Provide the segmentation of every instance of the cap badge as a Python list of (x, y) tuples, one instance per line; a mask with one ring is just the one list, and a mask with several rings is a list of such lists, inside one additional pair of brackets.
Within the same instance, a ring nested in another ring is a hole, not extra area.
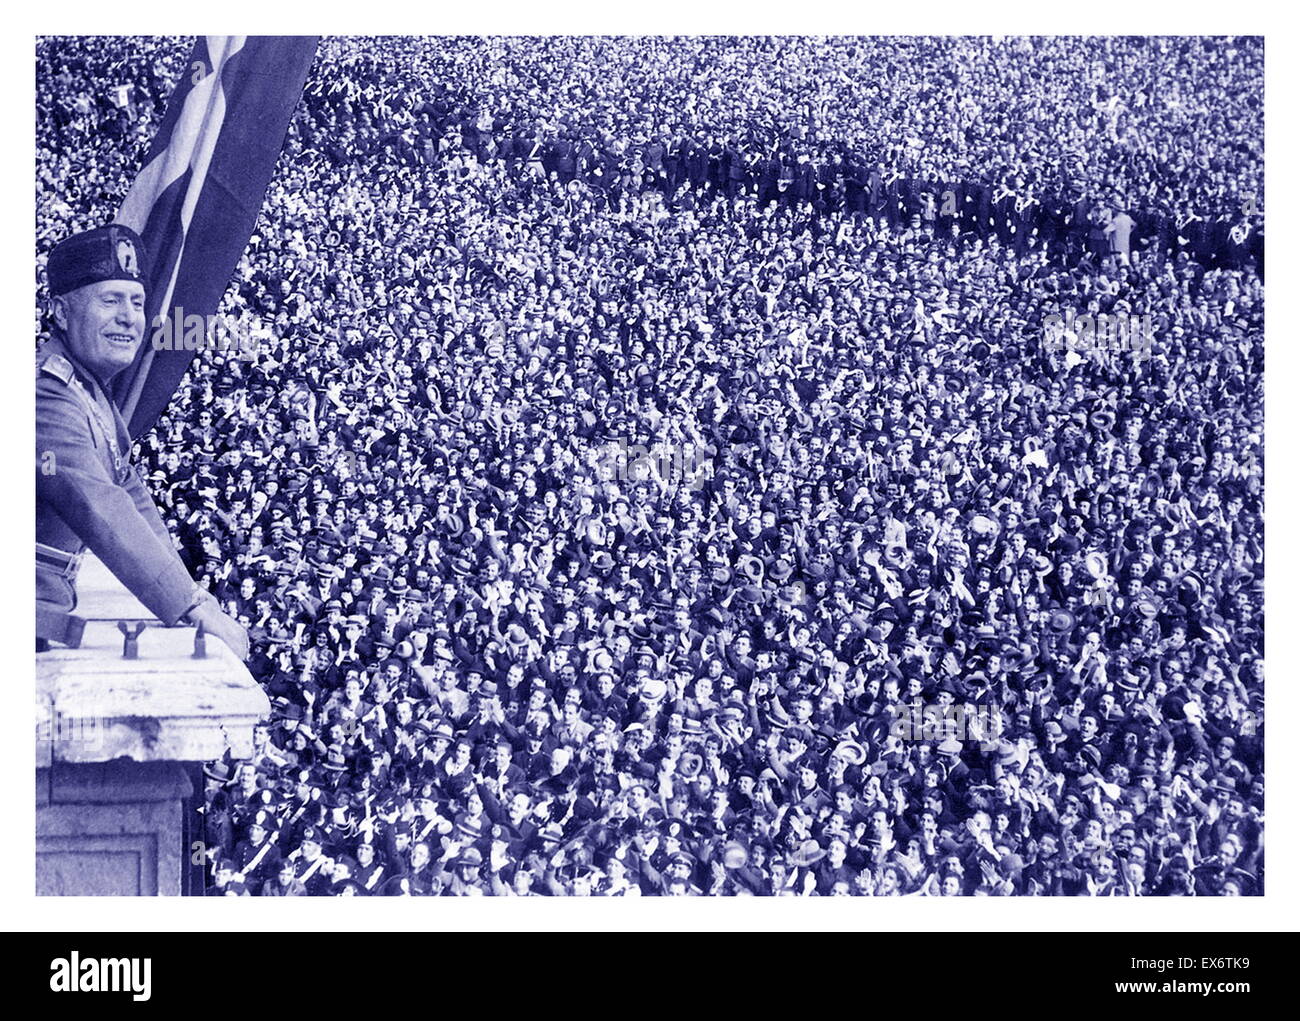
[(139, 273), (137, 255), (135, 247), (131, 241), (126, 239), (118, 239), (116, 252), (119, 264), (122, 270), (133, 277), (138, 277)]

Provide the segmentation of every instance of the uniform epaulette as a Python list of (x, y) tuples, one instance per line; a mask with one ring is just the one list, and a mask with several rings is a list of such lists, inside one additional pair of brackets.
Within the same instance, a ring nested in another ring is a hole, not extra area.
[(71, 384), (74, 377), (74, 369), (71, 361), (61, 354), (53, 354), (39, 363), (39, 369), (59, 379), (65, 384)]

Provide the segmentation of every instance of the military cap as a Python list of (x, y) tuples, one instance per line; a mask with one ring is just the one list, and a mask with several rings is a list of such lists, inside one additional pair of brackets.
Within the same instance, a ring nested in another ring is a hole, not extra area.
[(111, 280), (131, 280), (145, 285), (146, 264), (144, 247), (139, 237), (131, 228), (118, 224), (112, 224), (76, 234), (62, 241), (51, 250), (47, 265), (47, 274), (50, 294), (57, 297), (91, 284)]
[(477, 867), (483, 864), (482, 854), (477, 848), (469, 847), (462, 852), (455, 862), (458, 867)]
[(250, 826), (257, 826), (265, 830), (270, 831), (275, 829), (277, 821), (272, 813), (264, 810), (260, 810), (254, 815), (250, 821)]

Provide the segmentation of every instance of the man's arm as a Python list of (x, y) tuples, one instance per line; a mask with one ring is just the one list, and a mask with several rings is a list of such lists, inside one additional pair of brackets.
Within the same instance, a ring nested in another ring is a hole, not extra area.
[[(199, 590), (168, 540), (165, 547), (153, 523), (141, 514), (135, 493), (114, 481), (104, 464), (84, 408), (56, 379), (37, 383), (36, 449), (37, 453), (36, 494), (57, 511), (59, 515), (136, 597), (166, 624), (174, 624), (200, 597)], [(42, 457), (54, 466), (48, 473), (41, 471)], [(149, 499), (136, 477), (140, 497)], [(160, 518), (156, 525), (167, 535)]]
[[(105, 466), (84, 408), (57, 379), (37, 381), (36, 476), (37, 493), (140, 601), (165, 624), (171, 626), (194, 607), (194, 622), (201, 622), (243, 658), (247, 657), (247, 633), (221, 611), (211, 596), (193, 581), (171, 542), (170, 536), (135, 471), (129, 469), (125, 483), (119, 485)], [(46, 463), (54, 465), (51, 471), (41, 470)]]

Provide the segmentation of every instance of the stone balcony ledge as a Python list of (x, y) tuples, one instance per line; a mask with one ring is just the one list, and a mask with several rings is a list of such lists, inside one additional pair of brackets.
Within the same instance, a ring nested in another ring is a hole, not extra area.
[[(124, 757), (136, 761), (203, 761), (218, 758), (229, 749), (235, 758), (250, 756), (253, 724), (269, 715), (269, 700), (241, 661), (219, 639), (206, 636), (206, 659), (193, 658), (195, 629), (188, 627), (163, 628), (98, 561), (87, 558), (78, 580), (79, 604), (76, 612), (87, 621), (79, 649), (56, 648), (36, 656), (37, 768), (47, 767), (53, 762), (100, 762)], [(138, 639), (138, 659), (123, 659), (124, 637), (117, 627), (118, 620), (151, 622)]]
[[(168, 895), (202, 892), (203, 826), (192, 802), (201, 783), (195, 764), (221, 757), (229, 750), (236, 759), (251, 756), (254, 723), (269, 716), (269, 700), (241, 661), (218, 638), (205, 638), (205, 658), (195, 659), (195, 629), (188, 627), (164, 628), (97, 560), (86, 559), (79, 574), (77, 614), (87, 622), (78, 649), (55, 648), (36, 655), (36, 888), (39, 895)], [(125, 660), (119, 621), (148, 623), (138, 640), (138, 658)]]

